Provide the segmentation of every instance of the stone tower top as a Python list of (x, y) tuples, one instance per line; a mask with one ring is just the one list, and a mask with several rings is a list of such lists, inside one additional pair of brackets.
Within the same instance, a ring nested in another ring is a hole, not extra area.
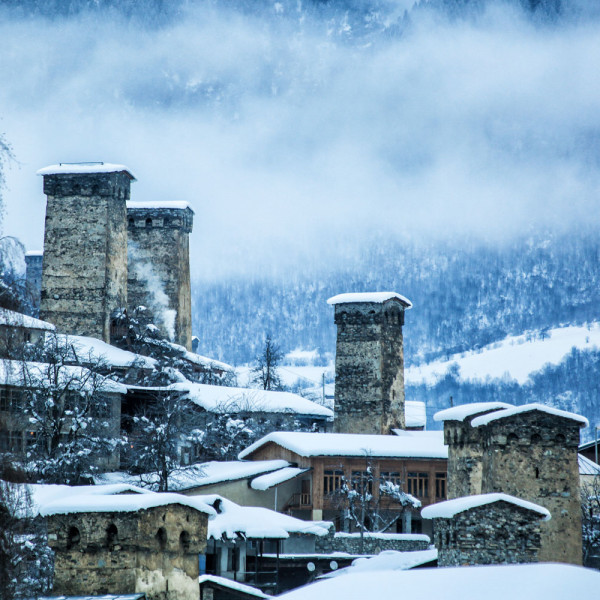
[(404, 365), (402, 329), (405, 311), (413, 306), (411, 302), (399, 294), (392, 292), (377, 292), (373, 293), (350, 293), (337, 295), (327, 301), (335, 308), (335, 322), (337, 326), (335, 404), (334, 430), (339, 433), (358, 433), (387, 434), (394, 428), (405, 429), (404, 398)]
[(128, 223), (129, 227), (168, 228), (172, 228), (179, 229), (185, 233), (192, 233), (193, 221), (194, 212), (188, 202), (180, 201), (175, 201), (161, 202), (157, 201), (143, 202), (135, 202), (129, 201), (127, 205)]

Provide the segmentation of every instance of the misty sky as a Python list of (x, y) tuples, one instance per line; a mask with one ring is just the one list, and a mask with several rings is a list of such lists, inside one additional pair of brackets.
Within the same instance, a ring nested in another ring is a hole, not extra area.
[[(139, 180), (132, 187), (133, 200), (188, 200), (196, 212), (192, 246), (192, 270), (197, 277), (259, 269), (266, 263), (290, 267), (319, 253), (325, 261), (354, 246), (363, 233), (378, 232), (426, 238), (470, 234), (497, 239), (543, 225), (571, 229), (598, 219), (600, 198), (600, 40), (598, 19), (543, 25), (508, 7), (494, 5), (475, 19), (447, 21), (420, 10), (402, 30), (371, 31), (340, 15), (298, 13), (293, 2), (266, 4), (263, 13), (243, 13), (203, 3), (165, 25), (145, 28), (133, 22), (83, 15), (66, 19), (0, 18), (0, 128), (17, 157), (7, 173), (5, 233), (19, 236), (29, 249), (42, 248), (45, 201), (36, 169), (58, 162), (101, 160), (126, 164)], [(399, 0), (380, 20), (394, 24), (414, 2)]]

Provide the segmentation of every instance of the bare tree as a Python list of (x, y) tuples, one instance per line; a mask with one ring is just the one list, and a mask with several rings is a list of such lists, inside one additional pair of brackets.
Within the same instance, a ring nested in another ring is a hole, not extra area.
[(278, 390), (282, 389), (282, 383), (277, 369), (283, 356), (278, 346), (273, 341), (270, 335), (267, 335), (264, 347), (261, 353), (256, 358), (256, 364), (252, 369), (252, 382), (261, 385), (264, 390)]

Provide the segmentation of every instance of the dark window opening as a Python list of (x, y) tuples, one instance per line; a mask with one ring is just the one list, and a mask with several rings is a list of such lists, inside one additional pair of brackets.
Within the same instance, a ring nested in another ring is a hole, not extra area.
[(184, 530), (184, 531), (181, 532), (180, 537), (180, 545), (184, 552), (189, 552), (190, 548), (190, 536), (188, 532)]
[(151, 218), (147, 218), (145, 221), (145, 225), (147, 228), (152, 227), (152, 220)]
[(161, 527), (157, 532), (156, 537), (156, 539), (158, 543), (160, 549), (163, 550), (166, 548), (167, 542), (167, 534), (165, 529)]
[(110, 524), (107, 529), (106, 534), (106, 543), (108, 548), (111, 549), (118, 541), (118, 529), (114, 524)]
[(79, 543), (81, 539), (80, 533), (78, 527), (72, 526), (69, 530), (67, 536), (67, 549), (71, 549)]

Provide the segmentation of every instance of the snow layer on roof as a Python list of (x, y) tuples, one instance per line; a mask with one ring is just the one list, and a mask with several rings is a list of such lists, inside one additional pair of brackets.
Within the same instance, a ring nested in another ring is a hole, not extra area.
[(584, 417), (575, 413), (561, 410), (537, 403), (532, 403), (516, 407), (513, 407), (475, 418), (471, 423), (473, 427), (485, 425), (493, 421), (529, 412), (538, 411), (568, 419), (578, 422), (582, 426), (587, 427), (589, 424), (588, 420)]
[[(275, 443), (301, 456), (352, 456), (393, 457), (404, 458), (408, 457), (423, 458), (447, 458), (448, 450), (443, 441), (443, 432), (413, 432), (405, 432), (401, 435), (380, 435), (329, 433), (275, 432), (268, 434), (241, 452), (238, 457), (242, 459), (248, 457), (256, 450), (270, 443)], [(412, 435), (403, 435), (408, 433)]]
[[(267, 460), (263, 461), (213, 461), (185, 467), (172, 474), (169, 480), (169, 486), (172, 491), (179, 491), (252, 477), (288, 467), (289, 463), (284, 460)], [(122, 472), (116, 472), (102, 474), (95, 477), (95, 481), (103, 483), (114, 483), (118, 482), (129, 483), (139, 481), (139, 477)], [(155, 482), (150, 488), (158, 487), (158, 477), (151, 474), (144, 474), (142, 478), (145, 484)]]
[(153, 369), (156, 364), (156, 360), (152, 358), (136, 354), (111, 345), (101, 340), (92, 337), (73, 335), (65, 335), (61, 334), (56, 336), (62, 343), (71, 345), (73, 355), (85, 363), (87, 359), (106, 361), (110, 366), (119, 367), (129, 367), (134, 363), (148, 369)]
[(578, 454), (578, 459), (579, 471), (580, 475), (600, 475), (600, 466), (593, 461), (589, 459), (581, 454)]
[(0, 326), (19, 327), (49, 331), (53, 331), (56, 329), (54, 325), (36, 318), (20, 313), (3, 308), (0, 308)]
[(412, 307), (412, 303), (405, 297), (395, 292), (368, 292), (366, 293), (347, 293), (339, 294), (328, 299), (327, 304), (332, 305), (347, 303), (376, 303), (380, 304), (392, 299), (399, 299), (406, 309), (410, 309)]
[(292, 413), (333, 418), (333, 414), (331, 410), (290, 392), (281, 392), (191, 383), (177, 383), (170, 385), (169, 389), (186, 392), (191, 400), (209, 412), (224, 413), (233, 411), (244, 412)]
[(25, 252), (25, 256), (43, 256), (43, 250), (30, 250)]
[(364, 557), (358, 558), (353, 561), (351, 566), (328, 573), (321, 578), (325, 579), (357, 573), (396, 570), (407, 570), (438, 559), (438, 552), (436, 548), (429, 549), (420, 551), (406, 551), (402, 552), (393, 550), (383, 551), (378, 555), (373, 557)]
[(252, 480), (251, 485), (252, 489), (264, 491), (279, 484), (294, 478), (309, 470), (295, 467), (286, 467), (261, 476), (260, 476)]
[(419, 401), (405, 401), (405, 423), (406, 427), (426, 427), (426, 407), (425, 402)]
[(204, 574), (199, 577), (200, 586), (204, 583), (211, 582), (227, 588), (260, 598), (272, 598), (272, 596), (265, 594), (260, 590), (252, 586), (215, 575)]
[[(425, 542), (429, 544), (431, 541), (429, 536), (424, 534), (393, 533), (375, 532), (364, 532), (362, 535), (368, 539), (388, 540), (401, 541), (416, 541)], [(360, 532), (353, 533), (341, 532), (336, 532), (334, 537), (339, 538), (353, 538), (355, 539), (360, 538), (361, 534)]]
[(188, 209), (192, 210), (190, 203), (186, 201), (128, 201), (126, 204), (128, 209)]
[(208, 529), (208, 536), (217, 539), (227, 538), (234, 539), (241, 536), (254, 539), (287, 539), (291, 533), (301, 533), (322, 536), (326, 536), (334, 525), (330, 522), (314, 521), (304, 521), (266, 508), (241, 506), (219, 495), (203, 495), (190, 497), (201, 499), (206, 505), (214, 506), (216, 501), (220, 501), (217, 515), (209, 520)]
[[(14, 360), (0, 359), (0, 383), (17, 387), (44, 387), (48, 385), (48, 371), (50, 365), (37, 362), (23, 362)], [(59, 385), (66, 385), (71, 381), (80, 381), (81, 385), (76, 385), (77, 391), (93, 391), (94, 386), (97, 391), (126, 394), (127, 390), (126, 386), (107, 378), (100, 376), (92, 383), (91, 372), (84, 367), (74, 366), (62, 366), (58, 375)]]
[(511, 408), (514, 406), (503, 402), (475, 402), (477, 403), (466, 404), (453, 407), (436, 412), (433, 418), (435, 421), (442, 422), (447, 420), (458, 421), (463, 421), (467, 418), (480, 413), (507, 408)]
[(297, 589), (277, 597), (281, 600), (319, 600), (371, 598), (389, 599), (398, 596), (412, 600), (504, 600), (542, 600), (591, 599), (597, 596), (597, 591), (600, 587), (600, 572), (576, 566), (563, 564), (526, 564), (522, 565), (466, 566), (428, 569), (398, 570), (382, 570), (375, 573), (352, 573), (346, 576), (323, 580)]
[(135, 179), (129, 168), (124, 165), (100, 162), (83, 162), (79, 163), (60, 163), (56, 165), (51, 165), (38, 170), (37, 175), (71, 174), (82, 174), (103, 173), (126, 172), (134, 179)]
[(135, 512), (155, 507), (176, 504), (190, 507), (198, 511), (214, 516), (217, 512), (210, 506), (197, 497), (189, 497), (173, 493), (150, 493), (148, 494), (121, 494), (113, 495), (83, 494), (59, 499), (42, 506), (40, 510), (40, 515), (45, 516), (56, 514), (66, 514), (92, 512)]
[(426, 519), (443, 518), (449, 519), (460, 513), (473, 508), (502, 501), (536, 512), (543, 516), (545, 521), (550, 520), (551, 516), (549, 511), (545, 508), (539, 505), (507, 494), (499, 493), (491, 493), (462, 497), (434, 504), (422, 509), (421, 516)]

